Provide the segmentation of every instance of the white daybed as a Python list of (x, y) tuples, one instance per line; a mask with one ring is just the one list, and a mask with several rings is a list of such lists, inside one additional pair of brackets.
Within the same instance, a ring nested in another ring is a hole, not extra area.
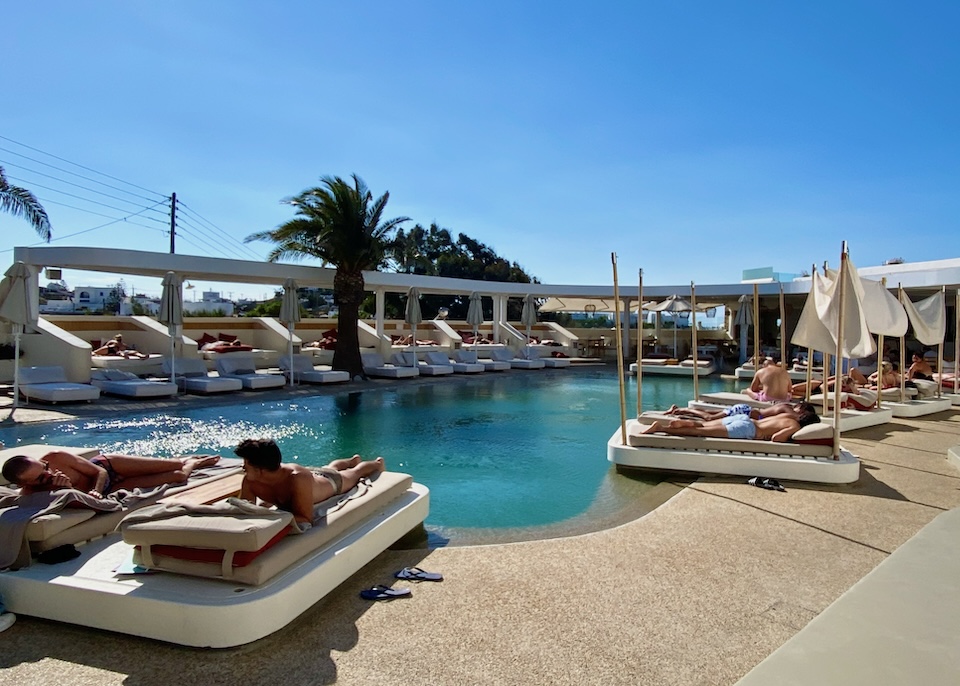
[(139, 378), (135, 374), (117, 369), (92, 369), (91, 374), (91, 383), (105, 393), (127, 397), (141, 398), (146, 397), (162, 397), (174, 395), (179, 391), (176, 383), (154, 380), (147, 380)]
[(638, 433), (646, 424), (636, 419), (627, 421), (627, 443), (623, 444), (620, 426), (608, 441), (608, 460), (620, 466), (660, 472), (691, 473), (701, 475), (730, 475), (748, 477), (757, 476), (796, 481), (820, 483), (853, 483), (859, 478), (860, 461), (852, 454), (841, 448), (838, 461), (833, 459), (832, 427), (824, 425), (812, 425), (801, 429), (790, 443), (775, 443), (770, 441), (688, 437)]
[(279, 361), (279, 366), (288, 378), (292, 374), (294, 383), (307, 383), (320, 384), (344, 382), (350, 381), (349, 371), (319, 370), (315, 369), (312, 356), (297, 354), (293, 356), (293, 369), (290, 369), (290, 357), (282, 357)]
[(202, 394), (225, 392), (232, 392), (242, 390), (243, 386), (242, 381), (236, 378), (218, 377), (210, 376), (205, 364), (202, 360), (194, 358), (177, 358), (172, 369), (169, 358), (165, 358), (163, 365), (163, 372), (168, 375), (175, 372), (177, 386), (182, 386), (186, 392)]
[[(543, 362), (546, 368), (568, 368), (571, 364), (571, 360), (567, 357), (562, 358), (547, 356), (542, 356), (540, 348), (533, 346), (527, 346), (521, 350), (521, 356), (525, 359), (534, 361), (538, 360)], [(556, 352), (555, 350), (549, 352)]]
[(449, 375), (454, 373), (454, 369), (451, 365), (446, 363), (442, 364), (422, 363), (418, 361), (417, 354), (413, 352), (405, 352), (401, 353), (394, 353), (391, 357), (391, 362), (395, 365), (400, 367), (405, 366), (417, 369), (421, 376), (436, 376)]
[(438, 352), (429, 352), (425, 354), (425, 361), (432, 365), (443, 365), (451, 367), (454, 373), (467, 374), (483, 373), (485, 370), (483, 365), (477, 362), (470, 363), (459, 361), (451, 361), (446, 353)]
[(419, 370), (414, 367), (387, 364), (379, 353), (361, 353), (362, 362), (364, 373), (368, 376), (386, 378), (410, 378), (419, 376)]
[(491, 358), (496, 361), (505, 362), (509, 363), (512, 369), (535, 370), (544, 369), (546, 365), (543, 360), (534, 360), (515, 357), (513, 352), (506, 348), (498, 348), (490, 350)]
[[(215, 549), (200, 550), (206, 560), (211, 552), (236, 562), (247, 542), (258, 537), (257, 531), (245, 532), (227, 517), (216, 521), (201, 513), (193, 522), (161, 520), (154, 526), (121, 525), (124, 535), (114, 534), (85, 545), (79, 558), (53, 566), (39, 565), (0, 575), (0, 590), (8, 611), (190, 646), (223, 648), (245, 644), (275, 633), (333, 590), (398, 539), (422, 523), (429, 511), (429, 490), (404, 474), (385, 472), (374, 479), (367, 494), (330, 513), (305, 534), (288, 535), (244, 566), (181, 559), (172, 553), (201, 541)], [(160, 572), (125, 574), (132, 567), (136, 558)], [(219, 534), (203, 536), (203, 528), (220, 528)], [(276, 517), (264, 517), (265, 526), (275, 527)]]
[(36, 366), (21, 368), (19, 372), (20, 378), (19, 391), (28, 400), (39, 400), (51, 403), (85, 401), (90, 401), (98, 399), (100, 395), (100, 389), (90, 384), (68, 382), (64, 367), (56, 366)]
[(257, 373), (254, 358), (246, 353), (234, 353), (218, 356), (215, 362), (218, 373), (221, 377), (239, 379), (245, 389), (256, 390), (281, 387), (285, 385), (286, 381), (282, 375), (277, 374)]
[(163, 355), (154, 353), (144, 358), (107, 355), (91, 355), (91, 367), (101, 369), (117, 369), (133, 373), (138, 375), (155, 374), (161, 371)]
[(479, 358), (476, 350), (459, 349), (455, 353), (455, 358), (458, 362), (466, 364), (481, 364), (484, 372), (501, 371), (505, 371), (511, 368), (510, 363), (495, 360), (487, 358)]

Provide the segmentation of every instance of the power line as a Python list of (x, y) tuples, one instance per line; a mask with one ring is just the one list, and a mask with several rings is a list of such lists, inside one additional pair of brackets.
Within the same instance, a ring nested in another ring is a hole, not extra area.
[[(218, 240), (216, 236), (207, 230), (194, 224), (188, 219), (178, 215), (177, 220), (177, 227), (185, 226), (192, 229), (198, 233), (202, 233), (212, 241), (217, 242)], [(248, 259), (228, 244), (218, 243), (221, 249), (221, 253), (225, 249), (230, 251), (235, 256), (243, 260)]]
[[(85, 170), (128, 185), (158, 196), (164, 195), (157, 192), (137, 185), (74, 162), (22, 143), (5, 136), (0, 135), (0, 139), (5, 140), (9, 142), (64, 162)], [(14, 153), (23, 157), (27, 157), (18, 153)], [(69, 173), (73, 173), (66, 170), (60, 170)]]
[[(70, 197), (74, 198), (120, 212), (129, 212), (129, 209), (117, 207), (78, 195), (33, 182), (32, 185), (35, 187), (41, 188)], [(10, 179), (21, 182), (26, 182), (21, 177), (9, 176)], [(162, 220), (152, 217), (143, 217), (146, 219), (163, 223)], [(153, 207), (143, 208), (144, 212)]]
[(178, 206), (201, 222), (208, 225), (228, 239), (237, 243), (238, 247), (243, 248), (246, 252), (257, 260), (261, 260), (262, 256), (259, 255), (245, 244), (232, 236), (215, 224), (201, 216), (200, 214), (178, 199)]

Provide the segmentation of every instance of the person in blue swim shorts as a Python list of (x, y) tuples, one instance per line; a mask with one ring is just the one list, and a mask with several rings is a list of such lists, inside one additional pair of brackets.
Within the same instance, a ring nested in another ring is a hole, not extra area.
[(746, 415), (753, 419), (759, 419), (780, 414), (792, 414), (798, 417), (805, 412), (817, 412), (811, 404), (804, 402), (797, 403), (778, 403), (767, 407), (759, 408), (753, 407), (745, 403), (736, 404), (722, 409), (710, 410), (680, 407), (674, 405), (664, 413), (684, 418), (699, 419), (706, 421), (720, 419), (736, 415)]
[(811, 405), (804, 403), (798, 410), (780, 411), (772, 415), (755, 419), (746, 414), (733, 414), (720, 418), (703, 421), (698, 419), (676, 419), (665, 422), (658, 420), (644, 428), (640, 433), (649, 434), (660, 432), (672, 435), (744, 439), (769, 440), (775, 442), (787, 442), (801, 427), (819, 422), (819, 418)]

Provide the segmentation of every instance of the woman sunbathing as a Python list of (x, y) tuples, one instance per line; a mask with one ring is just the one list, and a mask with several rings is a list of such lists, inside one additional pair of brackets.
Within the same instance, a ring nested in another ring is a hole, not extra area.
[(123, 342), (121, 334), (117, 334), (109, 341), (105, 345), (94, 350), (92, 354), (98, 356), (117, 356), (129, 359), (144, 359), (149, 356), (128, 348)]
[(870, 375), (869, 379), (870, 383), (869, 389), (875, 390), (898, 387), (900, 386), (900, 376), (893, 368), (892, 362), (884, 361), (881, 366), (881, 370)]

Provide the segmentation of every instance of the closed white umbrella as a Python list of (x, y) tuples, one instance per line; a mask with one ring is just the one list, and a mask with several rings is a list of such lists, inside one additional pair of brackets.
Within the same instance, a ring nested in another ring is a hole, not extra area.
[(537, 309), (536, 300), (533, 295), (529, 294), (524, 298), (521, 314), (521, 324), (525, 327), (527, 340), (526, 345), (529, 346), (532, 326), (537, 323)]
[(6, 272), (5, 277), (0, 284), (0, 318), (11, 323), (13, 329), (15, 344), (14, 356), (14, 369), (13, 408), (18, 407), (19, 393), (20, 338), (27, 326), (36, 326), (38, 320), (37, 299), (33, 297), (30, 287), (31, 272), (25, 263), (18, 261), (11, 266)]
[(475, 351), (477, 348), (478, 330), (483, 321), (482, 302), (480, 294), (474, 291), (470, 294), (467, 314), (466, 319), (467, 324), (471, 325), (473, 332)]
[(181, 330), (183, 319), (182, 279), (175, 273), (169, 270), (165, 275), (162, 282), (162, 293), (160, 307), (158, 314), (158, 322), (167, 325), (170, 338), (170, 358), (171, 380), (176, 382), (175, 367), (176, 351), (175, 347), (176, 341), (181, 335)]
[(405, 311), (405, 322), (411, 325), (412, 333), (412, 342), (414, 361), (414, 366), (418, 365), (416, 355), (417, 333), (417, 324), (423, 321), (422, 313), (420, 305), (420, 294), (418, 289), (414, 287), (409, 289), (407, 299)]
[(299, 299), (297, 293), (297, 285), (295, 279), (287, 278), (282, 286), (284, 290), (281, 303), (281, 307), (278, 319), (288, 327), (288, 354), (290, 362), (289, 369), (290, 373), (289, 382), (292, 387), (295, 383), (295, 379), (293, 357), (293, 337), (295, 324), (301, 320)]
[(740, 325), (739, 338), (739, 364), (743, 364), (747, 358), (748, 330), (753, 323), (753, 317), (751, 297), (745, 294), (738, 299), (739, 306), (733, 321), (734, 326)]

